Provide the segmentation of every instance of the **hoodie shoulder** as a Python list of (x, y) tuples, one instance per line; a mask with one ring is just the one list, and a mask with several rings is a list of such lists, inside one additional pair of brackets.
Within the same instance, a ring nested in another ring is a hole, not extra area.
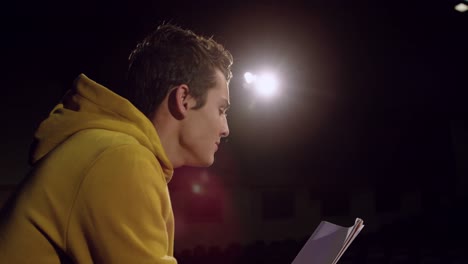
[[(56, 149), (69, 144), (70, 139), (80, 138), (80, 144), (76, 145), (77, 149), (68, 149), (73, 153), (79, 149), (90, 150), (103, 144), (117, 144), (121, 140), (129, 140), (151, 151), (162, 167), (168, 181), (172, 177), (173, 167), (167, 156), (154, 126), (150, 120), (126, 99), (81, 74), (74, 82), (73, 88), (69, 90), (62, 100), (51, 112), (48, 118), (41, 123), (35, 134), (35, 143), (31, 150), (31, 163), (35, 163), (43, 158)], [(83, 149), (82, 145), (88, 146)], [(87, 137), (83, 135), (94, 135)]]

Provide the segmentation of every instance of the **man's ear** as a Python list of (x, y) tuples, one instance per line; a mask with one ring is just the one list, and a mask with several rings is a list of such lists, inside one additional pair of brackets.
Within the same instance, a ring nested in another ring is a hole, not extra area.
[(171, 113), (176, 119), (180, 120), (186, 117), (188, 110), (193, 107), (196, 102), (194, 98), (189, 94), (189, 88), (186, 84), (182, 84), (172, 89), (169, 95), (168, 101), (169, 103), (169, 109)]

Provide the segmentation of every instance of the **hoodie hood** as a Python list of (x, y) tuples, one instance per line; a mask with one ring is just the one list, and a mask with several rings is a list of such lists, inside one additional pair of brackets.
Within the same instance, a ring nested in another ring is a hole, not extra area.
[(168, 158), (163, 148), (154, 126), (149, 119), (126, 99), (120, 96), (103, 86), (91, 80), (83, 74), (80, 74), (74, 83), (73, 88), (66, 93), (61, 103), (55, 106), (48, 118), (43, 121), (35, 133), (35, 142), (31, 150), (31, 155), (30, 160), (32, 164), (36, 163), (56, 147), (77, 132), (87, 129), (103, 129), (110, 130), (127, 134), (133, 137), (142, 145), (147, 148), (153, 153), (160, 163), (165, 175), (167, 183), (169, 182), (173, 173), (173, 167)]

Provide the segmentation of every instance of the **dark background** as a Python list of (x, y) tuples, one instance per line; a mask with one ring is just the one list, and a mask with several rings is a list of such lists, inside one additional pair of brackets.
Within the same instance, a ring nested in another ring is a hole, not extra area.
[[(231, 87), (233, 106), (230, 116), (232, 145), (240, 162), (248, 171), (263, 168), (266, 163), (294, 170), (297, 178), (323, 177), (345, 183), (365, 181), (377, 182), (405, 180), (406, 184), (419, 184), (423, 180), (447, 173), (451, 165), (449, 121), (465, 118), (468, 111), (466, 102), (467, 16), (454, 10), (455, 1), (331, 1), (312, 1), (308, 4), (286, 3), (175, 2), (171, 4), (148, 1), (124, 2), (50, 2), (25, 1), (7, 5), (3, 9), (2, 23), (3, 121), (2, 137), (6, 146), (3, 159), (6, 166), (24, 158), (16, 154), (27, 148), (29, 138), (38, 124), (69, 87), (76, 76), (83, 72), (93, 79), (118, 91), (125, 72), (128, 54), (140, 39), (160, 22), (170, 22), (214, 38), (226, 46), (235, 56), (234, 77)], [(243, 72), (263, 67), (275, 70), (281, 81), (282, 96), (267, 102), (256, 102), (254, 110), (249, 108), (251, 94), (241, 88)], [(12, 171), (4, 180), (10, 182), (23, 177)]]
[[(124, 77), (128, 55), (139, 40), (162, 22), (169, 22), (214, 38), (232, 52), (235, 60), (231, 90), (232, 109), (229, 114), (231, 136), (220, 152), (221, 168), (235, 167), (235, 176), (225, 180), (237, 184), (257, 185), (280, 184), (307, 184), (318, 197), (373, 188), (393, 198), (406, 190), (421, 188), (428, 194), (450, 194), (457, 184), (456, 161), (451, 126), (455, 121), (465, 128), (468, 113), (467, 94), (468, 66), (468, 13), (459, 13), (452, 8), (458, 1), (368, 1), (308, 1), (304, 3), (292, 1), (277, 2), (257, 1), (246, 2), (110, 1), (20, 1), (3, 4), (1, 21), (2, 117), (1, 137), (3, 146), (0, 184), (16, 184), (27, 171), (27, 154), (34, 130), (70, 86), (79, 73), (84, 73), (96, 81), (118, 91)], [(244, 71), (255, 71), (264, 67), (277, 71), (281, 84), (281, 95), (268, 101), (254, 100), (251, 93), (242, 87)], [(174, 186), (182, 183), (174, 178)]]

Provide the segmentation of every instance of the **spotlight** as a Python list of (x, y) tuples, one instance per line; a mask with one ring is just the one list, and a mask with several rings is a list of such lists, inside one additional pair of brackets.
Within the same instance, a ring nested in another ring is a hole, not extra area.
[(464, 12), (468, 11), (468, 5), (467, 5), (463, 3), (461, 3), (457, 4), (454, 8), (456, 10), (463, 13)]
[(251, 83), (255, 82), (256, 78), (256, 76), (249, 72), (246, 72), (244, 75), (245, 80), (247, 84), (251, 84)]
[(259, 75), (254, 74), (249, 72), (244, 73), (244, 77), (246, 84), (246, 88), (253, 88), (258, 95), (264, 97), (270, 97), (277, 93), (278, 86), (278, 81), (276, 77), (273, 73), (266, 72)]
[(255, 83), (255, 89), (258, 94), (262, 96), (269, 97), (273, 95), (274, 95), (277, 90), (278, 84), (278, 82), (275, 76), (271, 73), (265, 73), (261, 75), (260, 75), (258, 79)]

